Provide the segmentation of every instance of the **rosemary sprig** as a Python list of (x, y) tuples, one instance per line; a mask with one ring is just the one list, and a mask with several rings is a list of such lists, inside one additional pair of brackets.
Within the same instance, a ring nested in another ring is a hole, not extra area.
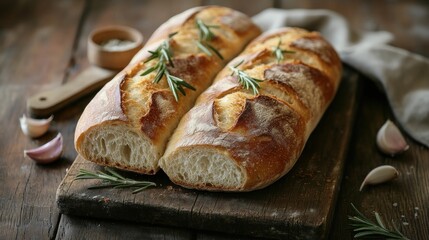
[(366, 217), (351, 203), (352, 208), (354, 209), (358, 216), (348, 216), (348, 219), (353, 222), (350, 225), (354, 227), (354, 232), (356, 233), (353, 238), (372, 237), (383, 237), (387, 239), (391, 239), (410, 240), (405, 236), (394, 226), (394, 230), (389, 230), (383, 222), (380, 215), (375, 211), (374, 214), (376, 219), (376, 223), (370, 220)]
[(248, 74), (243, 71), (238, 69), (237, 67), (241, 65), (244, 61), (244, 60), (234, 66), (229, 66), (229, 67), (232, 71), (231, 76), (237, 75), (238, 80), (241, 85), (246, 89), (251, 89), (254, 95), (260, 94), (259, 93), (258, 89), (260, 88), (259, 83), (260, 82), (264, 81), (262, 80), (250, 77)]
[(202, 20), (198, 19), (196, 21), (196, 25), (199, 31), (199, 39), (197, 43), (197, 47), (209, 56), (212, 56), (212, 52), (214, 52), (219, 58), (223, 60), (224, 59), (223, 57), (218, 50), (208, 43), (212, 41), (215, 36), (215, 35), (211, 30), (211, 28), (217, 28), (220, 26), (212, 25), (206, 25)]
[(170, 40), (177, 32), (170, 34), (168, 39), (161, 43), (159, 47), (154, 51), (148, 51), (152, 55), (144, 62), (146, 63), (151, 61), (155, 59), (159, 59), (156, 65), (145, 70), (140, 76), (144, 76), (153, 72), (157, 71), (153, 82), (158, 84), (164, 75), (173, 94), (176, 101), (178, 101), (179, 97), (178, 92), (179, 92), (184, 96), (186, 96), (186, 91), (185, 93), (184, 87), (195, 91), (196, 89), (191, 85), (182, 79), (174, 76), (169, 73), (167, 66), (175, 67), (172, 60), (172, 53), (169, 42)]
[(80, 169), (78, 174), (75, 179), (77, 180), (88, 179), (97, 179), (102, 180), (103, 184), (95, 186), (90, 187), (87, 189), (95, 189), (112, 187), (115, 188), (137, 188), (131, 193), (135, 194), (147, 188), (152, 186), (156, 186), (156, 184), (152, 182), (144, 181), (137, 181), (132, 179), (126, 178), (122, 176), (112, 169), (108, 168), (105, 168), (106, 172), (99, 171), (95, 172), (92, 172), (84, 169)]
[(284, 50), (283, 51), (280, 47), (281, 43), (281, 39), (279, 39), (278, 45), (273, 49), (273, 53), (276, 57), (277, 61), (277, 63), (280, 63), (283, 59), (284, 61), (284, 54), (287, 53), (292, 54), (290, 53), (295, 53), (294, 51)]

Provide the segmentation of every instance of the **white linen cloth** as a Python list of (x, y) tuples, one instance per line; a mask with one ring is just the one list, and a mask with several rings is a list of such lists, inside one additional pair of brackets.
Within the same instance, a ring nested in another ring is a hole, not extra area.
[(296, 9), (291, 10), (275, 9), (267, 9), (252, 17), (256, 24), (260, 26), (263, 31), (274, 29), (286, 26), (293, 27), (299, 27), (320, 32), (338, 51), (343, 62), (353, 67), (374, 81), (383, 88), (396, 118), (406, 132), (413, 138), (429, 148), (429, 60), (411, 52), (388, 45), (393, 39), (392, 33), (384, 32), (371, 32), (357, 33), (350, 28), (344, 17), (335, 12), (327, 10), (318, 10)]

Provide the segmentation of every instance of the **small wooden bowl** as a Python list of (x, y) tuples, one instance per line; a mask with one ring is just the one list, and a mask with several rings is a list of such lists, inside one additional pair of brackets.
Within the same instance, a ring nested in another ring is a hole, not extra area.
[[(103, 68), (118, 70), (123, 69), (130, 61), (135, 54), (139, 51), (142, 46), (143, 40), (142, 34), (138, 31), (132, 28), (124, 26), (109, 26), (97, 29), (91, 33), (88, 39), (88, 58), (91, 63)], [(132, 42), (127, 46), (122, 49), (110, 49), (103, 46), (102, 47), (102, 43), (114, 39), (127, 40)]]

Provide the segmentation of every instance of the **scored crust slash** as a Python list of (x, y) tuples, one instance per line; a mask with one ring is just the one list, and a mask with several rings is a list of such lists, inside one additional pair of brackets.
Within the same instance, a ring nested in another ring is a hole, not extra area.
[(331, 45), (317, 33), (295, 28), (284, 28), (265, 33), (254, 40), (242, 51), (249, 42), (260, 34), (260, 30), (243, 14), (225, 7), (211, 6), (191, 9), (170, 19), (153, 34), (146, 45), (134, 58), (131, 63), (100, 91), (85, 109), (77, 125), (75, 136), (76, 149), (86, 159), (99, 164), (152, 175), (161, 167), (173, 182), (184, 187), (216, 191), (250, 191), (267, 186), (286, 174), (293, 166), (299, 157), (308, 138), (334, 96), (339, 84), (341, 73), (341, 61)]

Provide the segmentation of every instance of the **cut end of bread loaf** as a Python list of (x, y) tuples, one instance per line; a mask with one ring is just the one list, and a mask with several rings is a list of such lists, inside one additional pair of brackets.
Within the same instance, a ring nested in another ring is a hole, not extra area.
[(201, 189), (214, 191), (218, 190), (225, 191), (235, 191), (240, 190), (244, 187), (246, 180), (245, 171), (238, 166), (230, 157), (218, 150), (202, 147), (204, 148), (196, 148), (179, 151), (175, 154), (167, 158), (163, 158), (160, 160), (160, 164), (163, 170), (175, 183), (185, 187), (189, 186), (190, 188), (197, 189)]
[(161, 154), (150, 144), (150, 140), (140, 134), (133, 131), (128, 127), (124, 125), (105, 125), (101, 126), (97, 126), (86, 132), (77, 145), (79, 153), (86, 159), (101, 165), (114, 167), (126, 170), (148, 174), (155, 174), (158, 170), (158, 160)]

